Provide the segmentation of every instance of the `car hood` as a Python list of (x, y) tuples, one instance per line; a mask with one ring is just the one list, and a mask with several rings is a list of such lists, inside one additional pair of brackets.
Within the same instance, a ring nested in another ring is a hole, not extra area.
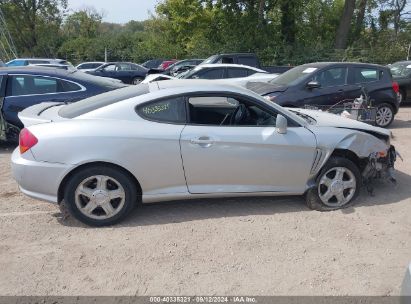
[(286, 91), (288, 87), (283, 85), (279, 85), (265, 82), (251, 82), (253, 81), (246, 83), (246, 88), (260, 95), (264, 95), (275, 92), (282, 92)]
[(317, 121), (312, 125), (319, 127), (332, 127), (349, 129), (356, 130), (368, 133), (375, 135), (386, 136), (391, 137), (391, 131), (364, 123), (353, 119), (343, 117), (339, 115), (327, 112), (316, 110), (300, 109), (292, 108), (291, 111), (298, 112), (310, 116)]

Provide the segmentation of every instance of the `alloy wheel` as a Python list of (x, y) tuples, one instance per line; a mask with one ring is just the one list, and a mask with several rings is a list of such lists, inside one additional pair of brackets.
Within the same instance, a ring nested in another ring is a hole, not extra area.
[(326, 206), (333, 207), (341, 207), (345, 205), (350, 202), (354, 195), (356, 191), (356, 180), (355, 176), (352, 171), (345, 167), (334, 167), (327, 171), (321, 178), (319, 182), (318, 189), (318, 193), (321, 200)]
[(75, 192), (75, 203), (79, 211), (90, 218), (101, 220), (111, 218), (121, 211), (125, 202), (125, 191), (121, 184), (115, 179), (111, 177), (103, 175), (95, 175), (97, 176), (92, 176), (85, 179), (79, 184)]
[(385, 126), (389, 125), (392, 120), (393, 116), (393, 113), (391, 108), (387, 106), (383, 106), (379, 108), (378, 109), (376, 115), (376, 124), (381, 127), (385, 127)]

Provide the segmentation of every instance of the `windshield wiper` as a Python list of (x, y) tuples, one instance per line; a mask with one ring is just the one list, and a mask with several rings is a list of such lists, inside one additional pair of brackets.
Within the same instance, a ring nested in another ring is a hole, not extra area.
[(290, 110), (292, 112), (306, 120), (307, 122), (311, 124), (315, 124), (316, 122), (316, 120), (312, 117), (306, 114), (301, 113), (301, 112)]

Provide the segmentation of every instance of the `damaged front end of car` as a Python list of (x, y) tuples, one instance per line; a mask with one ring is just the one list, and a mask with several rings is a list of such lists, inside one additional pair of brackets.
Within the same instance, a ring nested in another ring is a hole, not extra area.
[(322, 159), (317, 161), (315, 173), (312, 170), (312, 177), (309, 186), (314, 185), (317, 177), (321, 169), (327, 162), (330, 157), (334, 156), (347, 158), (356, 164), (361, 174), (363, 185), (371, 195), (373, 192), (373, 181), (377, 179), (383, 179), (395, 184), (396, 181), (394, 165), (399, 155), (395, 148), (391, 143), (392, 134), (389, 130), (368, 126), (365, 128), (357, 128), (335, 127), (334, 128), (324, 127), (312, 128), (317, 138), (318, 148), (323, 151), (322, 155), (326, 155)]
[(397, 181), (395, 176), (395, 172), (394, 165), (397, 159), (398, 153), (392, 144), (389, 149), (385, 152), (382, 151), (378, 152), (374, 152), (370, 154), (367, 160), (367, 164), (362, 173), (363, 183), (367, 186), (367, 190), (372, 194), (373, 193), (373, 189), (371, 185), (372, 180), (377, 179), (382, 179), (387, 180), (395, 184)]

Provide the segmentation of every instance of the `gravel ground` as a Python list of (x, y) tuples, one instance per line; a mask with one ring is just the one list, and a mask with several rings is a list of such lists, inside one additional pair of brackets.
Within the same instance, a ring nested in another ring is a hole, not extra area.
[(363, 191), (352, 208), (339, 211), (324, 213), (307, 210), (301, 197), (244, 199), (204, 200), (147, 205), (137, 210), (120, 225), (107, 228), (89, 228), (69, 217), (64, 217), (57, 206), (27, 198), (19, 193), (17, 186), (11, 177), (9, 161), (12, 146), (0, 146), (0, 295), (252, 295), (398, 295), (406, 266), (411, 260), (411, 150), (411, 108), (402, 108), (391, 129), (395, 136), (394, 143), (404, 158), (404, 162), (397, 161), (398, 185), (395, 187), (387, 183), (376, 183), (374, 198)]

